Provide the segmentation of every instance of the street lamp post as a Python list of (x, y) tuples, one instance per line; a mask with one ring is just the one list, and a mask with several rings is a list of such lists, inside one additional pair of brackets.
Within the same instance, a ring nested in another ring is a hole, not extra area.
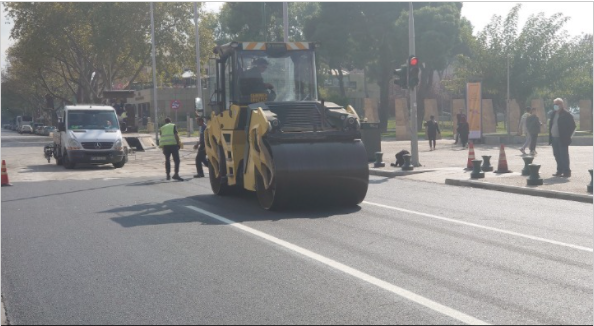
[(507, 132), (508, 144), (511, 140), (510, 121), (510, 101), (509, 80), (509, 54), (507, 57), (507, 84), (506, 113), (506, 126)]
[(152, 53), (152, 63), (153, 85), (153, 95), (155, 112), (154, 123), (155, 128), (156, 140), (157, 145), (159, 145), (158, 122), (157, 88), (156, 75), (156, 62), (155, 47), (154, 24), (153, 6), (153, 2), (150, 3), (151, 25), (151, 31)]

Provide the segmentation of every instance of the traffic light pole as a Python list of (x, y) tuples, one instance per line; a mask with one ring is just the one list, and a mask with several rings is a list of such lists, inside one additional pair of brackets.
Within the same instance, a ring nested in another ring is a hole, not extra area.
[[(411, 135), (411, 164), (415, 167), (421, 166), (419, 159), (418, 142), (417, 119), (417, 106), (416, 85), (413, 87), (409, 87), (410, 101), (411, 113), (410, 117)], [(409, 4), (409, 53), (411, 56), (415, 54), (415, 38), (414, 27), (413, 6), (411, 1)], [(407, 77), (410, 78), (410, 75)]]

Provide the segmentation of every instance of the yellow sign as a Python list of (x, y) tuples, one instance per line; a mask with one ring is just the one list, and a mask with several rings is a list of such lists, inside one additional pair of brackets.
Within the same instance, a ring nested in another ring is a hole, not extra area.
[(481, 85), (480, 81), (475, 83), (467, 83), (467, 93), (466, 91), (467, 98), (466, 102), (467, 104), (467, 114), (469, 126), (469, 139), (481, 139), (481, 106), (482, 102)]
[(250, 94), (250, 101), (251, 103), (264, 102), (267, 100), (267, 94), (265, 93), (254, 93)]

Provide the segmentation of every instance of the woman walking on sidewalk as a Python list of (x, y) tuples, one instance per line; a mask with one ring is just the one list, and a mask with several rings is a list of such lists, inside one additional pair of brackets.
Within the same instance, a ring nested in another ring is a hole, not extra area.
[(437, 134), (440, 133), (439, 125), (438, 124), (435, 120), (433, 115), (431, 115), (429, 121), (426, 121), (425, 125), (427, 129), (426, 128), (430, 147), (430, 151), (431, 151), (435, 150)]
[(530, 117), (532, 109), (534, 109), (530, 107), (526, 107), (525, 110), (526, 111), (522, 116), (519, 125), (518, 131), (518, 135), (525, 135), (525, 141), (523, 145), (521, 146), (520, 151), (524, 154), (526, 154), (525, 149), (530, 145), (531, 141), (531, 136), (527, 129), (527, 121), (528, 117)]

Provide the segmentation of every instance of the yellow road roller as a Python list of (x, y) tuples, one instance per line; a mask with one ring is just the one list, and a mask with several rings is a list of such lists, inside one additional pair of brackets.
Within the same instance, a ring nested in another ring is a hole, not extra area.
[(215, 57), (209, 62), (210, 116), (205, 133), (206, 152), (209, 159), (209, 176), (212, 189), (215, 194), (223, 196), (240, 189), (254, 191), (262, 208), (269, 210), (280, 210), (288, 205), (297, 204), (307, 205), (311, 202), (325, 202), (351, 206), (361, 203), (366, 196), (369, 180), (369, 171), (366, 151), (361, 139), (360, 118), (351, 106), (344, 106), (318, 99), (315, 57), (315, 43), (303, 42), (232, 42), (214, 48)]

